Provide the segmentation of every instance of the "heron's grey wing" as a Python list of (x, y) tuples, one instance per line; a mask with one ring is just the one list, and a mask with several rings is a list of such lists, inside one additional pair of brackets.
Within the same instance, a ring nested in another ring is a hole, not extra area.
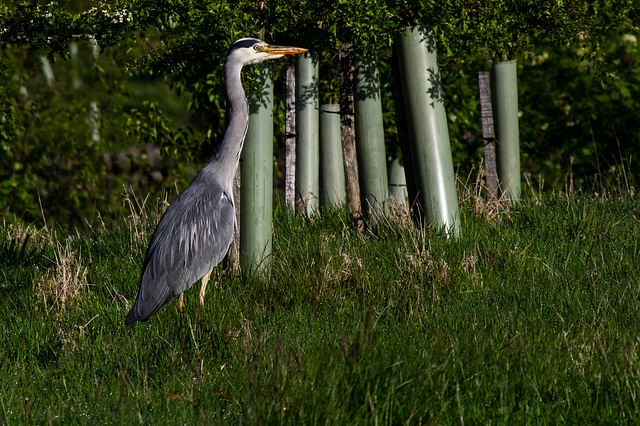
[(218, 183), (196, 179), (168, 208), (155, 231), (148, 248), (141, 277), (140, 288), (133, 307), (127, 316), (126, 323), (130, 324), (136, 321), (144, 321), (200, 279), (224, 258), (232, 241), (235, 216), (233, 202), (230, 196), (224, 192)]

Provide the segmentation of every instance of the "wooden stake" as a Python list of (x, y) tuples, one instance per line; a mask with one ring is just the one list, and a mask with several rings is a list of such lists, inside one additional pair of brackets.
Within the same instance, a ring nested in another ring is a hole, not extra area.
[(481, 70), (478, 74), (482, 124), (484, 144), (484, 154), (487, 195), (488, 201), (496, 201), (498, 198), (498, 183), (496, 161), (494, 125), (490, 81), (489, 72)]
[(362, 210), (361, 205), (355, 140), (354, 103), (354, 79), (355, 67), (353, 53), (353, 48), (351, 43), (343, 43), (340, 50), (340, 99), (341, 121), (341, 134), (347, 196), (347, 201), (349, 205), (351, 216), (358, 228), (363, 227), (362, 218)]
[(286, 68), (286, 90), (285, 113), (285, 205), (291, 209), (295, 209), (295, 181), (296, 141), (295, 100), (295, 63), (289, 63)]

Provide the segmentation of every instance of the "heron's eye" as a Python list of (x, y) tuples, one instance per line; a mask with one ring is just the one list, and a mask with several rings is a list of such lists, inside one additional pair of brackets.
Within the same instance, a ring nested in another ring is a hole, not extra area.
[(253, 48), (255, 51), (259, 51), (260, 50), (260, 46), (258, 45), (254, 45)]

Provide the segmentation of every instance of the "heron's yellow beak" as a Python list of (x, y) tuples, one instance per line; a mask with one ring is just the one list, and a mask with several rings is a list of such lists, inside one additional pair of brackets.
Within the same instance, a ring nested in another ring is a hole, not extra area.
[(303, 53), (308, 51), (308, 49), (295, 47), (281, 46), (265, 45), (267, 46), (263, 46), (263, 52), (273, 56), (290, 55)]

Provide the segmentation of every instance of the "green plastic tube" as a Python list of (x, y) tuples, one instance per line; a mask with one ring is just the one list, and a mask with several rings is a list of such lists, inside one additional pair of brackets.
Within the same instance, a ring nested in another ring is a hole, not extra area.
[(382, 110), (379, 75), (375, 55), (356, 60), (355, 70), (355, 113), (356, 147), (358, 164), (361, 198), (364, 210), (374, 221), (387, 213), (388, 203), (388, 183), (382, 114)]
[(419, 201), (428, 221), (439, 224), (444, 227), (448, 235), (456, 236), (460, 235), (460, 222), (458, 200), (446, 117), (442, 92), (442, 85), (438, 69), (435, 37), (431, 28), (426, 26), (409, 27), (404, 35), (397, 36), (396, 40), (399, 56), (401, 80), (408, 124), (412, 159)]
[(518, 109), (517, 72), (517, 60), (512, 61), (493, 63), (491, 68), (492, 72), (492, 89), (496, 142), (496, 152), (499, 183), (502, 191), (502, 196), (512, 204), (520, 202), (521, 192), (520, 158), (519, 137)]
[(409, 207), (407, 186), (404, 168), (400, 160), (396, 159), (390, 163), (388, 172), (389, 178), (388, 177), (389, 185), (389, 195), (399, 207), (408, 211)]
[(240, 234), (240, 264), (243, 274), (247, 275), (255, 273), (268, 273), (272, 249), (273, 169), (273, 82), (271, 66), (263, 63), (260, 67), (259, 81), (262, 85), (261, 99), (254, 95), (248, 96), (250, 113), (247, 133), (241, 157), (241, 191)]
[(296, 71), (296, 193), (296, 202), (308, 216), (317, 214), (319, 205), (319, 122), (318, 67), (318, 61), (316, 57), (308, 53), (297, 56)]
[(321, 204), (326, 207), (331, 207), (338, 208), (343, 206), (346, 202), (345, 175), (344, 170), (342, 152), (340, 126), (340, 108), (338, 104), (323, 104), (320, 109), (320, 184)]

